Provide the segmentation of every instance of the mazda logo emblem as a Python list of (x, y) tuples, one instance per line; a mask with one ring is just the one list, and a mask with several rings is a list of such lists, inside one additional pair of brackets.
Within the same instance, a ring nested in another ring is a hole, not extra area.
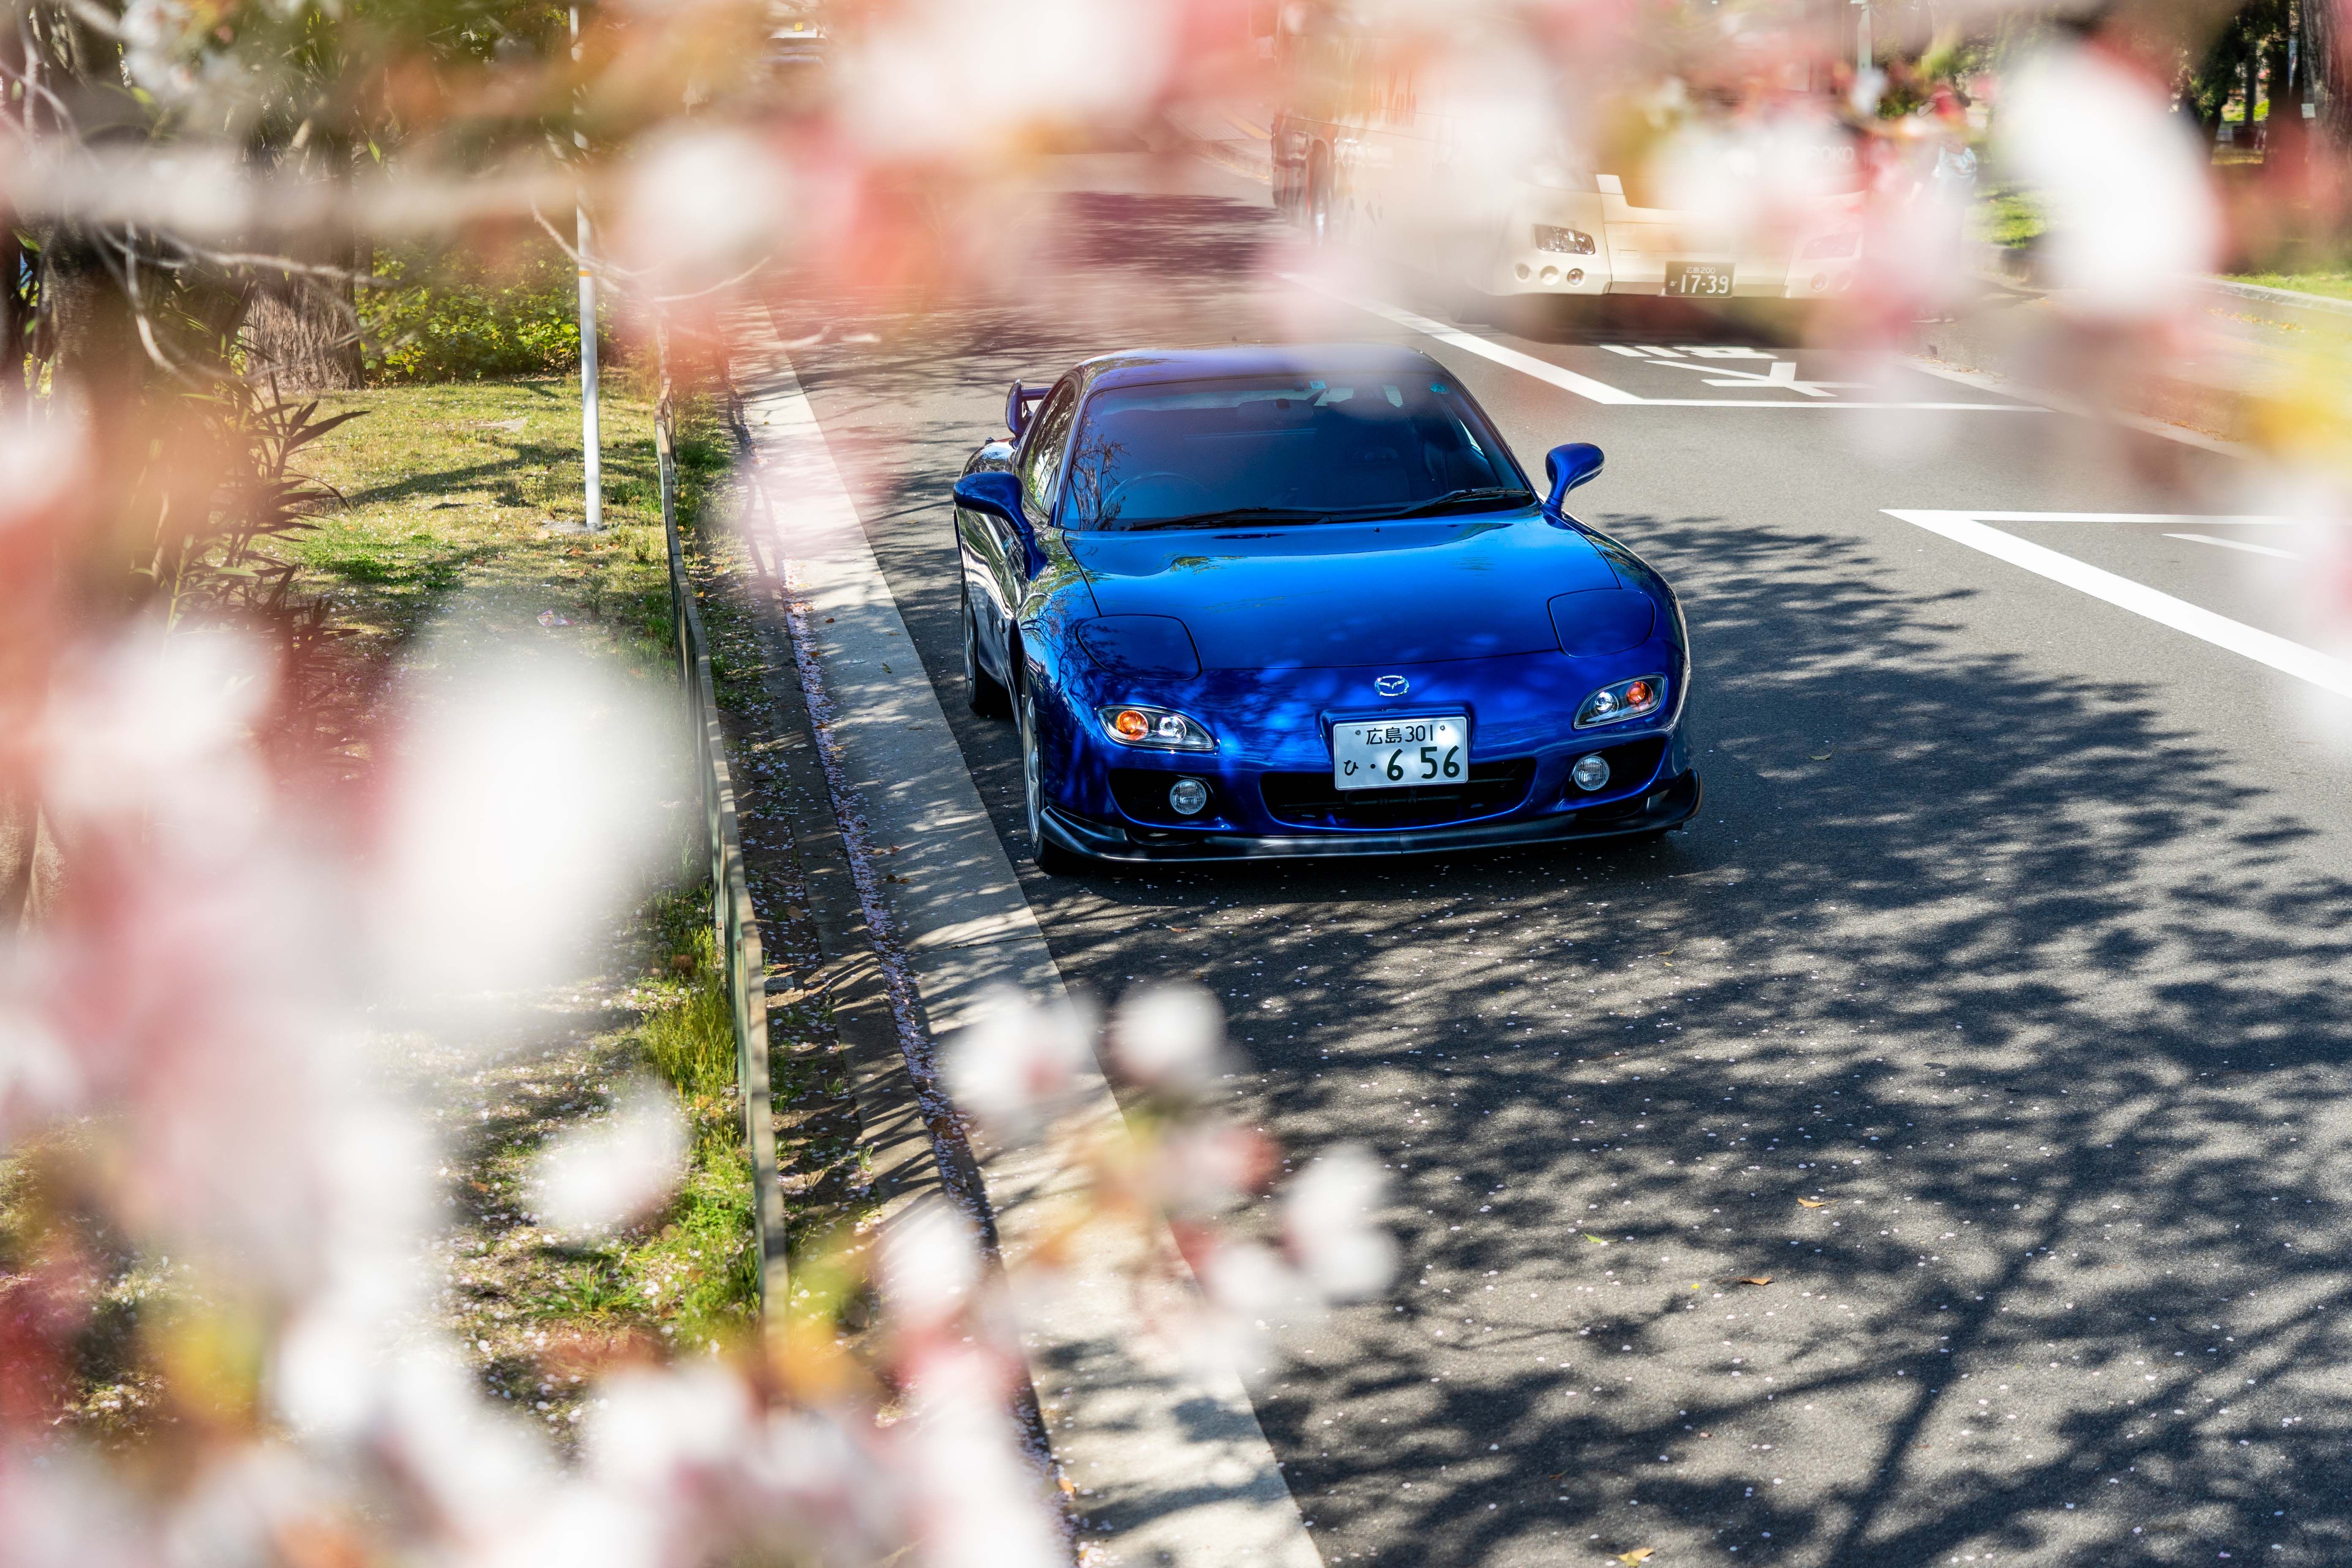
[(1393, 698), (1404, 696), (1409, 690), (1409, 680), (1401, 675), (1385, 675), (1378, 678), (1374, 683), (1376, 691), (1381, 696)]

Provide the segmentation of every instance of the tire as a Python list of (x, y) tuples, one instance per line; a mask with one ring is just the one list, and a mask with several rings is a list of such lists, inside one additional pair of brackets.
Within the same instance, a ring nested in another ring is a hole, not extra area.
[(991, 719), (1003, 719), (1011, 715), (1011, 706), (1005, 688), (986, 670), (980, 658), (977, 642), (978, 633), (976, 616), (970, 603), (968, 585), (961, 596), (963, 670), (969, 708), (975, 715)]
[(1045, 788), (1045, 763), (1037, 728), (1035, 695), (1024, 683), (1017, 705), (1017, 724), (1023, 763), (1024, 840), (1032, 862), (1042, 874), (1054, 877), (1071, 875), (1084, 869), (1084, 862), (1052, 843), (1045, 835), (1044, 810)]

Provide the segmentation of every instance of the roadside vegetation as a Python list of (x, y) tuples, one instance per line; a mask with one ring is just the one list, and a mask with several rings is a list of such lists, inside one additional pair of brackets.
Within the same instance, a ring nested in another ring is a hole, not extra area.
[[(759, 1308), (751, 1177), (723, 967), (701, 876), (700, 815), (689, 799), (678, 804), (678, 878), (614, 930), (588, 972), (538, 1002), (526, 1028), (487, 1041), (439, 1019), (386, 1016), (380, 1046), (443, 1130), (451, 1222), (439, 1242), (446, 1315), (489, 1390), (564, 1442), (597, 1371), (615, 1361), (734, 1346), (754, 1331)], [(674, 653), (653, 433), (653, 388), (625, 366), (605, 383), (602, 406), (604, 528), (585, 532), (578, 382), (547, 371), (577, 351), (546, 331), (548, 289), (436, 284), (397, 299), (413, 353), (378, 366), (383, 384), (319, 395), (308, 419), (323, 427), (289, 465), (321, 489), (310, 514), (253, 542), (255, 563), (283, 577), (289, 602), (311, 605), (331, 676), (310, 731), (349, 784), (363, 784), (379, 759), (388, 693), (446, 615), (460, 613), (466, 639), (565, 646), (670, 694)], [(0, 1163), (0, 1291), (65, 1234), (104, 1278), (81, 1353), (55, 1394), (67, 1426), (99, 1442), (134, 1440), (181, 1415), (163, 1394), (179, 1270), (76, 1230), (49, 1146), (33, 1142)], [(605, 1115), (630, 1084), (652, 1078), (673, 1089), (688, 1128), (688, 1156), (679, 1185), (662, 1209), (616, 1235), (581, 1244), (542, 1227), (530, 1207), (533, 1161), (552, 1138)], [(829, 1236), (855, 1219), (866, 1166), (827, 1016), (820, 1003), (798, 999), (774, 1016), (779, 1151), (795, 1228)], [(710, 608), (722, 699), (737, 747), (758, 747), (759, 641), (747, 609), (707, 555), (732, 545), (700, 527), (724, 481), (731, 451), (720, 405), (708, 395), (679, 401), (679, 514)], [(767, 850), (761, 902), (773, 957), (792, 954), (798, 896), (787, 868)], [(759, 763), (738, 761), (754, 810)]]
[(2024, 188), (2012, 183), (1994, 181), (1983, 184), (1970, 217), (1971, 237), (2011, 249), (2031, 245), (2044, 232), (2045, 221), (2041, 206)]
[(577, 368), (579, 356), (575, 267), (554, 245), (535, 234), (503, 255), (408, 247), (377, 249), (373, 257), (373, 286), (356, 292), (365, 373), (373, 384), (466, 381), (561, 374)]

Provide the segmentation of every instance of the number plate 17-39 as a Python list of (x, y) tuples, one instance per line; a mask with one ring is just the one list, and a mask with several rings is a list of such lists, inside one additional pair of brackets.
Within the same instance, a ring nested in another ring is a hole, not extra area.
[(1335, 785), (1339, 790), (1456, 786), (1467, 779), (1469, 763), (1466, 719), (1464, 715), (1336, 722), (1331, 731)]

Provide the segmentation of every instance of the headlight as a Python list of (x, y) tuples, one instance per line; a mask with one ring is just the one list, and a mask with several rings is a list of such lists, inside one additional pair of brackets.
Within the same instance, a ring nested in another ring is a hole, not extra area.
[(1622, 721), (1655, 712), (1661, 707), (1665, 681), (1664, 676), (1649, 676), (1615, 683), (1595, 691), (1584, 701), (1574, 720), (1574, 726), (1580, 729)]
[(1120, 744), (1145, 749), (1195, 752), (1214, 751), (1215, 741), (1203, 727), (1181, 713), (1154, 707), (1137, 705), (1103, 706), (1097, 712), (1108, 737)]
[(1567, 227), (1538, 225), (1533, 226), (1534, 243), (1538, 249), (1549, 252), (1585, 255), (1595, 254), (1595, 243), (1591, 236), (1581, 231)]
[(1858, 231), (1844, 231), (1818, 237), (1806, 244), (1801, 254), (1803, 259), (1852, 258), (1857, 254), (1862, 237)]

